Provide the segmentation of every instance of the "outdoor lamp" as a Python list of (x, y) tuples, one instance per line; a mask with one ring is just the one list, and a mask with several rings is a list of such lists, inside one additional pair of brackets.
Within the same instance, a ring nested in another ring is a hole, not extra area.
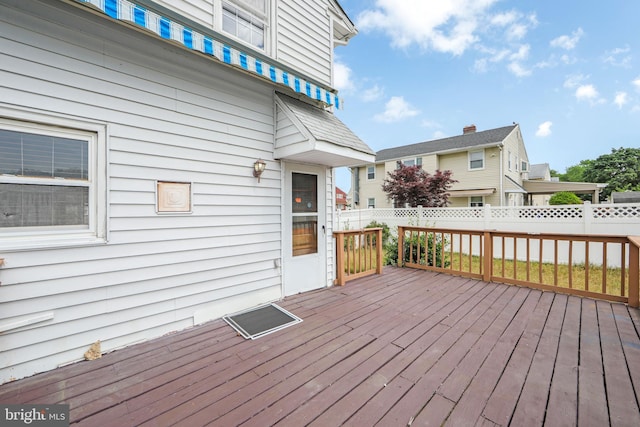
[(255, 161), (253, 175), (258, 178), (258, 182), (260, 182), (260, 177), (261, 175), (264, 171), (266, 167), (266, 162), (260, 159), (259, 159)]

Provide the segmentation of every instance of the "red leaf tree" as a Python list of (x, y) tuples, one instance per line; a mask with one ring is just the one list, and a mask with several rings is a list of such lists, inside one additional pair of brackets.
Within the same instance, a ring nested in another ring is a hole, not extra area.
[(452, 172), (449, 170), (442, 171), (438, 170), (432, 175), (425, 171), (419, 165), (413, 166), (400, 165), (399, 168), (392, 172), (388, 172), (388, 177), (383, 181), (382, 189), (387, 195), (389, 199), (393, 200), (396, 207), (404, 207), (407, 203), (412, 207), (420, 206), (429, 207), (446, 207), (449, 203), (449, 193), (447, 192), (456, 181), (452, 177)]

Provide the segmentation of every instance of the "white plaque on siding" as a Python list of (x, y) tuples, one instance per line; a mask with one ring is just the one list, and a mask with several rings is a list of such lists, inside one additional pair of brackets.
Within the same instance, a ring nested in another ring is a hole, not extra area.
[(191, 212), (191, 183), (165, 182), (157, 181), (157, 211), (160, 213), (186, 213)]

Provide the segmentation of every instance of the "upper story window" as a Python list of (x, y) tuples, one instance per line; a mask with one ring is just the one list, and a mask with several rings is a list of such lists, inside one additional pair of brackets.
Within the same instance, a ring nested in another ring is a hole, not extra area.
[(471, 151), (468, 153), (469, 165), (469, 169), (471, 170), (484, 169), (484, 150), (480, 150), (476, 151)]
[(402, 165), (407, 166), (421, 166), (422, 164), (422, 158), (420, 157), (416, 157), (418, 158), (413, 158), (403, 159), (401, 162)]
[(528, 170), (528, 165), (526, 161), (522, 161), (521, 164), (521, 171), (523, 172), (527, 172)]
[(375, 178), (375, 165), (373, 165), (367, 167), (367, 179), (370, 180), (374, 180)]
[(367, 208), (375, 208), (376, 206), (375, 198), (368, 198), (367, 203)]
[(98, 191), (98, 155), (98, 133), (5, 120), (0, 121), (0, 246), (11, 247), (23, 247), (46, 246), (62, 241), (68, 243), (75, 238), (84, 240), (101, 237), (104, 229), (103, 221), (105, 209), (97, 207)]
[(267, 0), (235, 0), (234, 2), (226, 1), (222, 1), (222, 27), (223, 31), (249, 44), (262, 50), (265, 50), (265, 43), (267, 23)]

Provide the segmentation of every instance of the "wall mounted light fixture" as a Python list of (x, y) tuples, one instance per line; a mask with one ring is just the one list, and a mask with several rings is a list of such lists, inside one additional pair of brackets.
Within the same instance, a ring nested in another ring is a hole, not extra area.
[(260, 159), (259, 159), (255, 161), (253, 175), (258, 178), (258, 182), (260, 182), (260, 178), (266, 167), (266, 162)]

